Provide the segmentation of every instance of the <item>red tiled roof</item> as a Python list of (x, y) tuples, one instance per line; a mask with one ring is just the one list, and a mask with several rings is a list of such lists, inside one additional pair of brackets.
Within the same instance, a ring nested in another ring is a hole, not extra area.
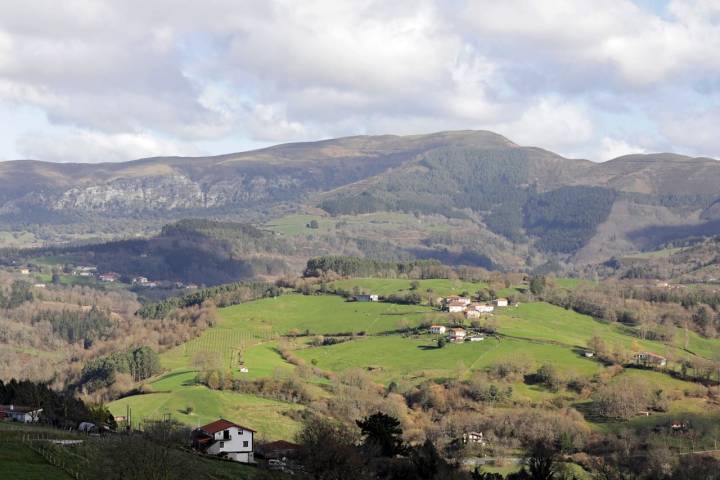
[(280, 450), (297, 450), (303, 448), (300, 445), (283, 440), (273, 441), (262, 446), (262, 449), (267, 451)]
[(252, 431), (250, 432), (256, 433), (256, 431), (252, 429), (242, 426), (224, 419), (220, 419), (200, 427), (200, 429), (210, 434), (214, 434), (221, 431), (228, 429), (232, 427), (236, 427), (242, 430)]

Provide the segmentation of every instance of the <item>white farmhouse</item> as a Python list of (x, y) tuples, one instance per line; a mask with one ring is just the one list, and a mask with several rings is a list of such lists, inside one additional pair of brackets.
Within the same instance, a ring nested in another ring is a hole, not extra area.
[(493, 299), (493, 304), (497, 307), (507, 307), (509, 303), (508, 299), (506, 298), (498, 298), (494, 300)]
[(491, 313), (493, 312), (495, 307), (491, 305), (484, 303), (473, 303), (468, 306), (468, 309), (471, 309), (478, 312), (479, 313)]
[(465, 311), (466, 309), (466, 304), (463, 302), (458, 301), (454, 301), (447, 304), (447, 311), (451, 313), (461, 313)]
[(28, 423), (34, 423), (39, 421), (43, 409), (14, 405), (0, 405), (0, 420), (6, 418), (17, 422)]
[(194, 430), (192, 436), (194, 448), (210, 455), (226, 457), (233, 460), (244, 463), (254, 463), (253, 444), (253, 440), (254, 430), (239, 425), (224, 419), (220, 419), (216, 421), (198, 428)]
[(430, 332), (433, 334), (444, 334), (446, 331), (446, 327), (442, 325), (432, 325), (430, 328)]
[(453, 328), (451, 329), (450, 330), (449, 337), (450, 341), (455, 342), (464, 342), (464, 341), (466, 337), (466, 333), (465, 329), (461, 328)]

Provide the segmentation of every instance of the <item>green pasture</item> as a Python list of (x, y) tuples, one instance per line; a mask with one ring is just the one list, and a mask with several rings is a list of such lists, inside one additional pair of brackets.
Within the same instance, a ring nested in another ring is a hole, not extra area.
[(599, 363), (586, 359), (571, 349), (545, 343), (505, 338), (498, 339), (488, 338), (481, 342), (468, 342), (460, 344), (449, 344), (442, 348), (436, 348), (434, 336), (427, 335), (416, 338), (393, 335), (361, 338), (332, 346), (310, 347), (296, 351), (297, 355), (309, 362), (314, 361), (320, 368), (338, 372), (352, 368), (366, 369), (379, 380), (386, 382), (393, 380), (415, 380), (425, 378), (458, 377), (477, 370), (482, 370), (495, 363), (521, 361), (534, 368), (546, 363), (553, 363), (561, 373), (570, 376), (590, 376), (602, 368)]
[[(152, 385), (158, 392), (128, 397), (113, 402), (108, 405), (114, 415), (125, 415), (127, 405), (131, 408), (134, 423), (144, 418), (157, 419), (169, 414), (175, 419), (190, 426), (199, 426), (221, 418), (225, 418), (258, 431), (260, 436), (270, 439), (292, 439), (298, 427), (297, 423), (282, 413), (303, 408), (297, 405), (235, 392), (212, 390), (200, 385), (191, 385), (190, 380), (196, 375), (191, 372), (181, 372), (165, 378)], [(161, 392), (160, 388), (173, 386), (171, 391)], [(189, 412), (188, 407), (193, 409)]]
[(338, 296), (329, 295), (306, 296), (302, 295), (286, 295), (275, 298), (270, 298), (233, 306), (222, 310), (221, 328), (238, 329), (250, 329), (285, 334), (294, 329), (302, 333), (307, 331), (311, 334), (330, 334), (344, 332), (365, 332), (369, 334), (395, 330), (401, 320), (406, 321), (411, 325), (418, 324), (429, 314), (433, 314), (433, 310), (425, 306), (399, 305), (376, 302), (350, 302)]
[(710, 359), (720, 358), (720, 340), (703, 338), (693, 332), (688, 332), (688, 349), (684, 351), (685, 333), (682, 329), (677, 329), (673, 346), (657, 341), (643, 340), (632, 335), (632, 329), (617, 323), (611, 324), (598, 321), (589, 316), (542, 302), (537, 302), (496, 310), (497, 325), (499, 333), (514, 337), (535, 339), (582, 348), (586, 347), (589, 339), (594, 335), (599, 335), (610, 349), (618, 346), (628, 351), (634, 344), (641, 349), (662, 355), (675, 354), (681, 357), (687, 357), (693, 354)]
[(0, 478), (34, 480), (71, 480), (70, 476), (60, 469), (48, 463), (38, 454), (27, 445), (17, 441), (2, 441), (3, 434), (0, 432), (0, 441), (2, 444), (0, 450)]

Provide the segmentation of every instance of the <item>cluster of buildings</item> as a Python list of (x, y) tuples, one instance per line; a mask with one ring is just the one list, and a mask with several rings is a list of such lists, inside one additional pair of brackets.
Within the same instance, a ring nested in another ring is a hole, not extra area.
[(451, 313), (464, 313), (467, 318), (478, 318), (485, 314), (491, 314), (497, 308), (507, 307), (509, 303), (508, 299), (504, 298), (498, 298), (489, 303), (482, 303), (472, 302), (470, 298), (452, 295), (441, 299), (442, 309)]
[(467, 341), (475, 342), (476, 341), (483, 341), (486, 337), (481, 334), (476, 334), (470, 333), (465, 329), (461, 327), (457, 327), (449, 328), (443, 325), (432, 325), (430, 328), (430, 333), (438, 335), (447, 335), (448, 340), (455, 343), (461, 343)]

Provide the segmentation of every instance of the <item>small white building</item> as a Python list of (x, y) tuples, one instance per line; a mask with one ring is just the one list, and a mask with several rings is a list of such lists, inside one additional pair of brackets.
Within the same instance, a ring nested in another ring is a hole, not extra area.
[(498, 298), (494, 300), (493, 301), (493, 305), (497, 307), (507, 307), (509, 303), (508, 299), (506, 298)]
[(29, 275), (30, 273), (30, 269), (25, 267), (19, 269), (20, 274), (25, 275)]
[(634, 359), (636, 363), (641, 365), (653, 367), (665, 367), (667, 363), (667, 359), (666, 358), (651, 352), (640, 352), (634, 355)]
[(473, 335), (467, 338), (470, 342), (472, 342), (483, 341), (485, 338), (485, 336), (483, 335)]
[(493, 312), (495, 307), (489, 304), (483, 303), (474, 303), (476, 304), (471, 304), (469, 308), (471, 307), (476, 311), (480, 313), (491, 313)]
[(482, 432), (469, 432), (463, 434), (463, 443), (470, 443), (484, 445), (485, 443), (484, 438)]
[(479, 318), (483, 315), (480, 312), (474, 309), (470, 309), (468, 308), (465, 312), (465, 317), (469, 319), (472, 318)]
[(380, 297), (376, 294), (362, 294), (360, 295), (355, 295), (354, 297), (355, 301), (362, 302), (378, 302)]
[(465, 329), (461, 328), (453, 328), (451, 329), (450, 330), (449, 337), (450, 341), (457, 342), (461, 342), (465, 341), (466, 333)]
[(117, 273), (113, 272), (109, 272), (101, 274), (98, 277), (99, 280), (105, 282), (114, 282), (118, 280), (120, 276)]
[(451, 302), (446, 305), (447, 311), (451, 313), (461, 313), (465, 311), (466, 309), (466, 304), (458, 301), (459, 302)]
[(239, 425), (224, 419), (219, 420), (195, 429), (192, 434), (193, 442), (193, 447), (209, 455), (222, 456), (243, 463), (254, 463), (253, 442), (254, 430)]
[(453, 295), (444, 298), (443, 302), (446, 306), (452, 303), (456, 303), (461, 304), (465, 306), (469, 305), (471, 302), (470, 298)]
[(446, 327), (442, 325), (432, 325), (430, 328), (430, 332), (433, 334), (445, 334), (446, 332)]

